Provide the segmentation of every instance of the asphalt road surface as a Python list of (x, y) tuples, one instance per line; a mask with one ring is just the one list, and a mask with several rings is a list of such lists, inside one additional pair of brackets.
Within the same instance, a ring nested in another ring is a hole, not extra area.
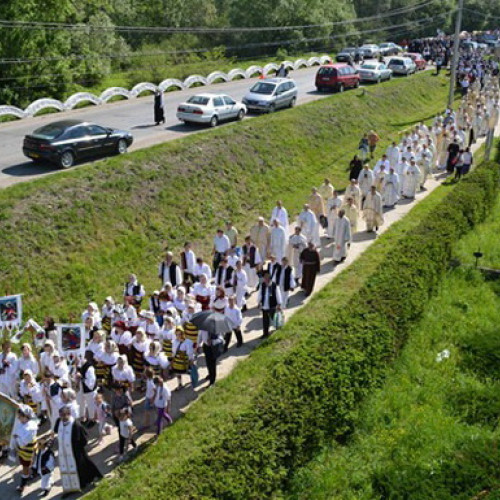
[[(188, 126), (178, 121), (175, 115), (178, 104), (194, 94), (202, 92), (223, 92), (240, 101), (256, 79), (246, 79), (166, 93), (165, 98), (166, 117), (167, 121), (165, 125), (155, 126), (153, 119), (153, 100), (150, 96), (98, 106), (93, 106), (67, 112), (52, 114), (0, 124), (0, 188), (60, 171), (55, 165), (34, 164), (22, 154), (22, 145), (24, 136), (43, 124), (62, 119), (72, 118), (95, 122), (102, 125), (131, 131), (134, 136), (134, 142), (130, 150), (142, 148), (195, 133), (206, 131), (207, 127), (197, 126)], [(318, 65), (313, 67), (294, 71), (289, 74), (296, 81), (298, 88), (298, 104), (302, 104), (328, 96), (330, 93), (317, 93), (314, 83)]]

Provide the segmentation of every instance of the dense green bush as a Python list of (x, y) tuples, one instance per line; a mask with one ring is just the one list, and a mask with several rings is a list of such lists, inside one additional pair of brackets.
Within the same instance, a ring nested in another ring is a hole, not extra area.
[[(147, 495), (163, 487), (168, 488), (169, 495), (178, 498), (269, 498), (285, 483), (292, 469), (305, 463), (328, 438), (344, 439), (351, 431), (360, 401), (382, 382), (387, 366), (404, 341), (407, 331), (420, 317), (431, 293), (443, 275), (451, 254), (452, 243), (485, 216), (494, 199), (498, 183), (498, 170), (491, 164), (483, 164), (449, 194), (417, 227), (410, 231), (398, 249), (379, 266), (347, 308), (336, 308), (334, 302), (321, 318), (309, 318), (302, 339), (276, 365), (259, 389), (252, 408), (239, 414), (219, 436), (219, 440), (208, 442), (182, 469), (162, 471), (161, 477), (153, 479), (151, 489), (141, 486)], [(104, 492), (98, 489), (92, 496), (100, 498)], [(294, 322), (292, 328), (301, 326)]]

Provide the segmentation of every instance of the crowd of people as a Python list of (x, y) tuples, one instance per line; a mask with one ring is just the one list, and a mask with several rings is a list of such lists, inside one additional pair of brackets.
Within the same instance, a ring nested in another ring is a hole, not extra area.
[[(81, 318), (86, 337), (84, 352), (79, 357), (70, 359), (56, 349), (57, 337), (53, 319), (45, 318), (45, 341), (41, 353), (34, 352), (29, 342), (23, 345), (19, 357), (13, 353), (9, 342), (4, 342), (0, 356), (0, 391), (20, 402), (12, 440), (5, 453), (16, 454), (22, 467), (18, 490), (22, 492), (30, 478), (40, 475), (43, 494), (50, 492), (55, 465), (53, 443), (57, 435), (58, 459), (64, 493), (79, 491), (101, 475), (85, 451), (88, 431), (95, 429), (98, 443), (116, 429), (120, 461), (136, 446), (134, 418), (138, 411), (146, 415), (146, 427), (155, 426), (157, 436), (172, 421), (171, 408), (173, 395), (166, 381), (177, 379), (176, 391), (197, 385), (196, 368), (203, 358), (208, 372), (208, 385), (215, 384), (218, 357), (229, 350), (234, 333), (236, 350), (244, 344), (242, 325), (252, 294), (262, 315), (263, 337), (267, 337), (283, 323), (283, 310), (288, 307), (291, 296), (301, 290), (305, 297), (312, 294), (321, 265), (321, 246), (333, 243), (333, 263), (338, 266), (346, 259), (351, 243), (364, 219), (366, 232), (377, 232), (384, 223), (384, 210), (392, 208), (402, 199), (413, 200), (431, 175), (445, 171), (459, 179), (469, 171), (472, 163), (471, 145), (480, 137), (491, 133), (498, 123), (500, 91), (496, 74), (490, 64), (477, 54), (471, 59), (469, 54), (461, 58), (460, 68), (481, 68), (482, 72), (474, 75), (457, 111), (448, 109), (428, 126), (422, 122), (405, 133), (385, 150), (371, 166), (378, 152), (380, 137), (372, 130), (363, 136), (349, 168), (349, 183), (342, 198), (327, 178), (311, 193), (294, 223), (290, 224), (288, 210), (278, 200), (268, 217), (259, 217), (244, 239), (230, 221), (215, 232), (210, 263), (197, 254), (192, 242), (186, 242), (177, 259), (168, 251), (157, 269), (159, 288), (148, 293), (135, 274), (129, 274), (119, 301), (108, 295), (100, 308), (94, 301), (88, 304)], [(215, 334), (199, 329), (192, 320), (199, 311), (213, 311), (225, 317), (231, 326), (226, 332)], [(39, 438), (45, 421), (50, 422), (50, 432)]]

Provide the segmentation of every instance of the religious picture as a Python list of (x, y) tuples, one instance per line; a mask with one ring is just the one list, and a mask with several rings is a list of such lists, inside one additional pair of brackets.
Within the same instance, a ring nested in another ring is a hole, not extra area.
[(85, 329), (83, 324), (61, 324), (60, 325), (56, 325), (58, 334), (59, 350), (66, 356), (74, 355), (79, 353), (83, 354), (85, 338)]
[(17, 403), (5, 395), (0, 392), (0, 446), (7, 445), (10, 441), (11, 436), (16, 416), (16, 412), (18, 407)]
[(6, 326), (10, 327), (15, 326), (20, 326), (22, 319), (22, 300), (21, 295), (14, 295), (8, 296), (0, 297), (0, 326)]

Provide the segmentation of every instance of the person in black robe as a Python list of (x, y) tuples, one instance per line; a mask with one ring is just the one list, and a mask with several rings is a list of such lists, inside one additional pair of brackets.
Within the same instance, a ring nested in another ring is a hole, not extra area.
[[(71, 437), (72, 450), (75, 461), (81, 490), (82, 490), (96, 479), (102, 478), (102, 475), (94, 463), (89, 457), (85, 448), (88, 441), (86, 429), (80, 423), (75, 420), (72, 424)], [(57, 419), (54, 428), (54, 433), (57, 435), (61, 427), (72, 420), (70, 407), (63, 406), (59, 412), (60, 418)], [(71, 491), (66, 494), (71, 494)]]
[(159, 90), (157, 90), (154, 95), (154, 120), (156, 125), (159, 125), (160, 123), (164, 124), (165, 122), (164, 106), (163, 99), (163, 93)]
[(304, 291), (306, 296), (309, 296), (312, 292), (314, 288), (316, 277), (320, 270), (320, 256), (315, 246), (312, 242), (309, 242), (308, 247), (304, 249), (300, 255), (300, 261), (302, 265), (302, 276), (301, 287)]
[(454, 137), (453, 142), (451, 142), (448, 147), (448, 157), (447, 162), (446, 169), (448, 173), (453, 173), (456, 164), (459, 158), (460, 151), (460, 147), (455, 138)]
[(363, 167), (363, 163), (362, 163), (361, 159), (359, 159), (358, 155), (355, 155), (353, 159), (351, 161), (349, 165), (349, 182), (353, 179), (358, 179), (360, 173)]

